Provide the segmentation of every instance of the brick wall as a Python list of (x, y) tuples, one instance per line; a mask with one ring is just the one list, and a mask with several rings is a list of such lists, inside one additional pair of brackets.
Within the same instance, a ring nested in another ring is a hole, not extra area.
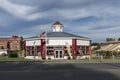
[(10, 37), (0, 38), (0, 49), (14, 50), (20, 50), (21, 39), (22, 38), (17, 36), (14, 36)]

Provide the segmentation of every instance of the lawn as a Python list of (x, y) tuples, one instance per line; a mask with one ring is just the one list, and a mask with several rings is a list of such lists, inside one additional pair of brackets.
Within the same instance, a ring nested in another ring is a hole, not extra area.
[(97, 60), (97, 58), (85, 59), (78, 59), (64, 60), (65, 59), (57, 60), (37, 60), (31, 59), (17, 58), (0, 58), (0, 62), (10, 61), (11, 62), (18, 61), (16, 62), (25, 61), (35, 61), (40, 62), (38, 61), (42, 62), (40, 61), (47, 63), (72, 63), (76, 62), (74, 63), (79, 62), (77, 63), (82, 62), (89, 62), (87, 63), (92, 62), (120, 62), (120, 59), (113, 59), (115, 60), (111, 59), (102, 59), (102, 60), (98, 58)]

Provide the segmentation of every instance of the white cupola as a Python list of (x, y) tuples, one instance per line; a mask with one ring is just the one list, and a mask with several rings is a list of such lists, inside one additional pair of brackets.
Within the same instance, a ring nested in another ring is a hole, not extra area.
[(63, 32), (63, 24), (62, 24), (58, 21), (57, 21), (52, 25), (53, 31), (54, 32)]

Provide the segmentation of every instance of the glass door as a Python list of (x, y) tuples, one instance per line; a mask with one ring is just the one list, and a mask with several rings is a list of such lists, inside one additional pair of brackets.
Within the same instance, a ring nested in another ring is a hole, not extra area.
[(56, 53), (56, 58), (63, 58), (62, 53), (62, 51), (61, 50), (57, 50)]

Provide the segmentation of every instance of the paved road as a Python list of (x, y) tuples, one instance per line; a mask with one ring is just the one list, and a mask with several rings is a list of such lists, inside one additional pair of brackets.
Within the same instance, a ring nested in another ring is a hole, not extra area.
[(120, 80), (120, 63), (72, 63), (64, 64), (66, 63), (60, 64), (46, 64), (38, 62), (7, 62), (0, 62), (0, 80)]

